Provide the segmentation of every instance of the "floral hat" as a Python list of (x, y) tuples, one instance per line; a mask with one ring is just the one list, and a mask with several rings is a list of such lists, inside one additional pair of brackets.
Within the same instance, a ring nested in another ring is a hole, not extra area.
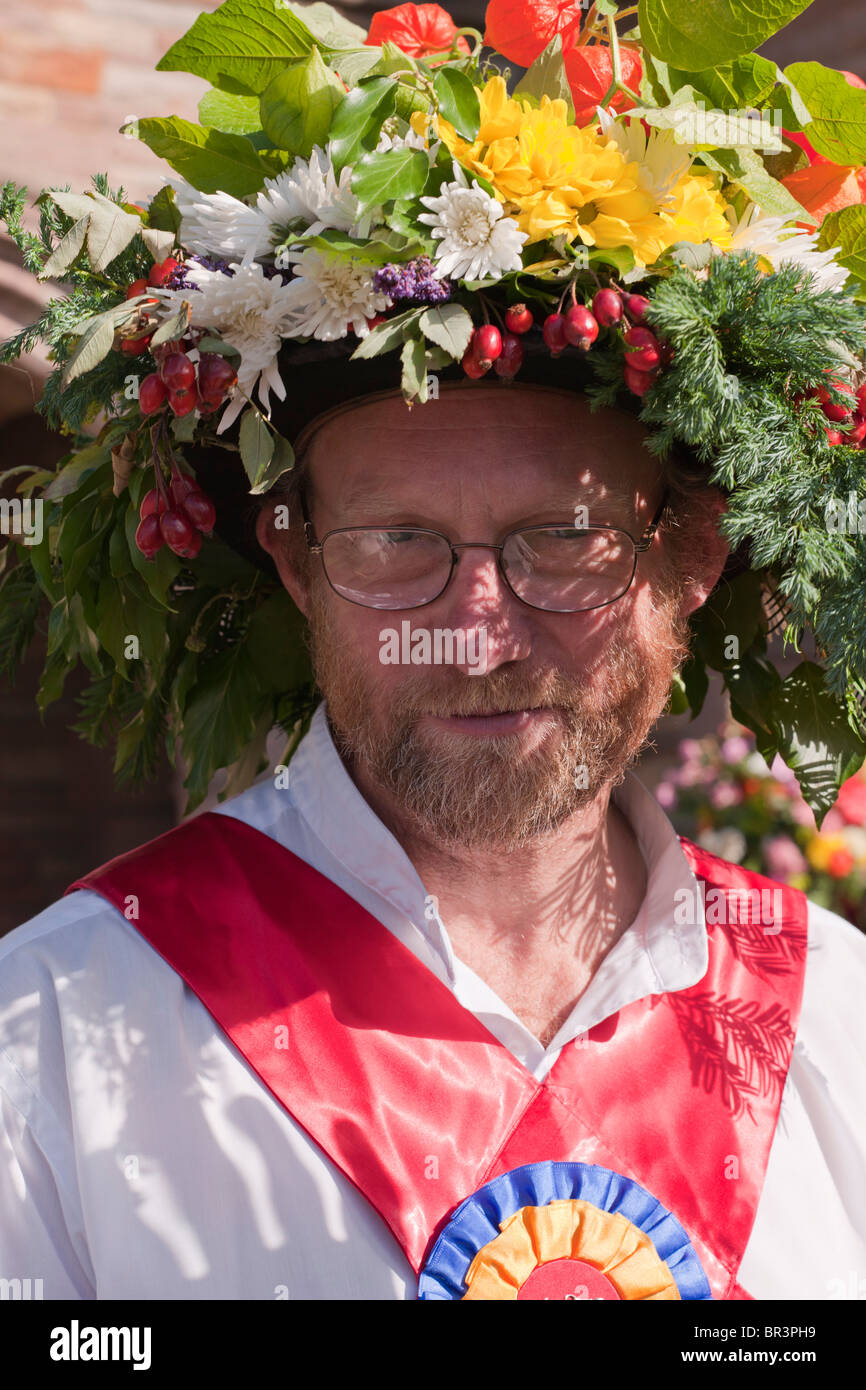
[[(671, 710), (699, 712), (712, 670), (720, 672), (736, 718), (756, 733), (762, 755), (788, 763), (819, 819), (866, 754), (866, 650), (863, 476), (866, 438), (866, 91), (860, 78), (807, 61), (782, 69), (755, 51), (808, 0), (758, 0), (734, 11), (726, 0), (642, 0), (638, 7), (490, 0), (484, 32), (458, 27), (438, 4), (407, 4), (375, 14), (368, 33), (325, 4), (228, 0), (170, 47), (157, 68), (190, 72), (206, 82), (196, 124), (176, 116), (136, 118), (125, 127), (167, 163), (163, 185), (139, 204), (98, 175), (90, 192), (43, 191), (38, 236), (24, 226), (26, 190), (5, 186), (0, 211), (31, 272), (67, 290), (2, 349), (7, 362), (46, 340), (54, 364), (38, 408), (71, 445), (55, 472), (15, 465), (19, 529), (3, 553), (0, 658), (12, 673), (47, 611), (47, 657), (37, 700), (44, 711), (80, 662), (90, 674), (76, 731), (96, 745), (114, 739), (117, 778), (147, 778), (180, 738), (192, 808), (218, 769), (229, 768), (225, 795), (243, 789), (264, 766), (265, 742), (275, 722), (286, 730), (289, 757), (317, 701), (302, 634), (302, 619), (242, 521), (294, 468), (294, 442), (311, 418), (338, 402), (393, 388), (420, 406), (448, 379), (544, 382), (586, 392), (592, 405), (632, 409), (649, 428), (647, 447), (663, 456), (684, 450), (702, 478), (727, 495), (721, 526), (734, 556), (714, 595), (693, 617), (692, 654), (671, 691)], [(776, 667), (786, 647), (807, 653), (787, 675)]]

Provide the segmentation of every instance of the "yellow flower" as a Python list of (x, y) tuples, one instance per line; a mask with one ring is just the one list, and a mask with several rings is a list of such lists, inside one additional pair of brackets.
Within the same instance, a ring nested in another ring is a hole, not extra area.
[(833, 855), (838, 850), (847, 848), (844, 837), (841, 833), (822, 834), (819, 833), (812, 838), (806, 847), (806, 857), (813, 868), (821, 872), (827, 872)]
[(597, 126), (579, 127), (569, 123), (567, 103), (544, 97), (535, 109), (526, 100), (509, 97), (504, 79), (495, 76), (479, 92), (481, 119), (478, 137), (470, 143), (459, 136), (451, 124), (439, 117), (435, 131), (458, 162), (490, 183), (496, 196), (532, 242), (563, 235), (597, 247), (630, 246), (639, 260), (645, 260), (643, 251), (664, 238), (665, 228), (651, 194), (640, 186), (637, 165), (629, 163), (615, 142), (603, 136)]

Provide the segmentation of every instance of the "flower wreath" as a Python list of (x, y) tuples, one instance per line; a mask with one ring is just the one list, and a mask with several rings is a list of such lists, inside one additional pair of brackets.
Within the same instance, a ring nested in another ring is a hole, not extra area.
[[(153, 776), (160, 748), (183, 748), (191, 809), (203, 798), (215, 770), (229, 768), (224, 796), (243, 789), (264, 766), (265, 739), (276, 722), (287, 731), (289, 757), (316, 702), (298, 612), (268, 567), (254, 564), (221, 521), (245, 494), (263, 495), (293, 467), (293, 410), (309, 367), (364, 385), (373, 366), (412, 402), (424, 403), (437, 376), (518, 378), (540, 359), (600, 404), (627, 403), (651, 429), (647, 446), (661, 453), (684, 445), (729, 501), (721, 524), (736, 557), (711, 599), (693, 618), (692, 655), (673, 686), (670, 709), (700, 711), (711, 669), (721, 672), (735, 717), (754, 731), (764, 757), (783, 756), (820, 820), (866, 753), (866, 573), (858, 492), (866, 440), (866, 207), (866, 91), (859, 78), (806, 61), (783, 70), (753, 51), (808, 0), (756, 0), (745, 10), (717, 0), (642, 0), (635, 9), (490, 0), (485, 33), (456, 27), (439, 5), (403, 5), (375, 14), (368, 34), (323, 3), (229, 0), (194, 23), (157, 65), (206, 79), (197, 125), (176, 116), (143, 118), (126, 127), (170, 166), (165, 184), (141, 205), (97, 176), (89, 193), (49, 190), (39, 196), (40, 234), (23, 226), (27, 190), (5, 185), (0, 211), (31, 272), (67, 287), (1, 354), (7, 363), (45, 339), (54, 364), (38, 408), (71, 442), (55, 473), (20, 463), (17, 495), (44, 508), (42, 537), (19, 535), (3, 552), (0, 667), (15, 670), (48, 603), (47, 656), (37, 701), (43, 711), (80, 662), (90, 674), (76, 731), (96, 745), (114, 737), (118, 779)], [(782, 678), (767, 642), (777, 632), (799, 652), (808, 633), (816, 654)]]

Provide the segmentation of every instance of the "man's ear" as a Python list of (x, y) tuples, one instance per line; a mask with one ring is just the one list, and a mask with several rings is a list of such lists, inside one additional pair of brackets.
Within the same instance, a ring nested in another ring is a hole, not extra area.
[(730, 551), (730, 542), (719, 532), (719, 520), (727, 509), (727, 498), (716, 489), (706, 493), (706, 499), (693, 509), (686, 524), (691, 535), (691, 544), (688, 549), (687, 577), (681, 609), (682, 617), (688, 617), (707, 601), (721, 575)]
[(256, 520), (256, 536), (259, 544), (272, 558), (278, 570), (283, 585), (303, 615), (308, 618), (310, 612), (309, 589), (309, 572), (304, 563), (307, 557), (303, 549), (303, 541), (298, 538), (296, 519), (290, 518), (290, 527), (276, 525), (278, 508), (282, 508), (282, 516), (286, 516), (287, 504), (283, 501), (265, 499)]

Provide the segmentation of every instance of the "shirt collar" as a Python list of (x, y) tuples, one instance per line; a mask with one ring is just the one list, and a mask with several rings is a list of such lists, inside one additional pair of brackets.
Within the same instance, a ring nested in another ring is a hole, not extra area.
[[(448, 934), (423, 883), (400, 843), (373, 811), (351, 779), (332, 740), (323, 701), (316, 710), (309, 729), (290, 764), (290, 783), (294, 808), (346, 871), (407, 917), (441, 963), (440, 973), (461, 1001), (498, 1033), (491, 1020), (500, 1017), (526, 1066), (538, 1067), (538, 1050), (552, 1062), (561, 1046), (638, 998), (688, 988), (704, 976), (708, 961), (706, 926), (697, 882), (669, 818), (634, 773), (626, 773), (623, 783), (612, 791), (612, 799), (632, 826), (647, 869), (647, 891), (636, 918), (607, 955), (578, 1003), (546, 1050), (484, 982), (455, 957)], [(684, 891), (696, 906), (695, 912), (674, 913)]]

